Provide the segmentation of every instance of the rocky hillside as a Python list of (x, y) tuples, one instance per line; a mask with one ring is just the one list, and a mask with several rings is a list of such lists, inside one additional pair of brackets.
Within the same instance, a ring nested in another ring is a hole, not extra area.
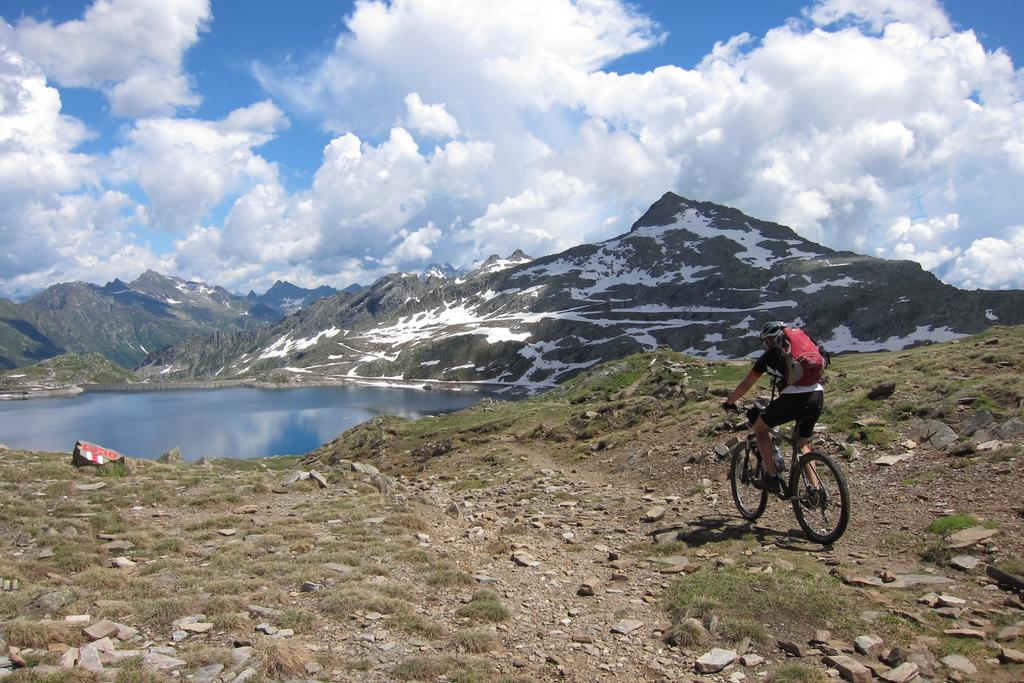
[(284, 458), (185, 465), (134, 461), (126, 468), (74, 471), (67, 455), (0, 451), (0, 674), (12, 680), (190, 680), (485, 681), (766, 681), (773, 683), (845, 681), (1019, 681), (1024, 675), (1024, 604), (1014, 582), (1024, 580), (1024, 506), (1015, 492), (1024, 473), (1024, 329), (998, 328), (952, 342), (888, 353), (841, 356), (829, 371), (826, 413), (814, 444), (837, 458), (848, 475), (855, 509), (847, 533), (831, 548), (804, 541), (789, 504), (772, 499), (763, 518), (749, 525), (735, 511), (721, 458), (746, 430), (718, 408), (722, 397), (745, 372), (747, 364), (700, 360), (663, 350), (633, 355), (591, 369), (541, 396), (510, 404), (485, 400), (468, 411), (414, 421), (383, 417), (354, 429), (300, 461)]
[(830, 249), (804, 239), (785, 226), (754, 219), (728, 207), (685, 199), (669, 192), (658, 201), (625, 234), (602, 243), (579, 246), (559, 254), (524, 262), (522, 254), (494, 260), (455, 280), (394, 274), (353, 295), (329, 297), (251, 339), (249, 346), (236, 342), (193, 345), (148, 358), (144, 372), (165, 377), (260, 376), (272, 371), (289, 372), (296, 382), (371, 378), (410, 381), (454, 381), (492, 383), (527, 391), (548, 388), (599, 362), (664, 346), (704, 358), (742, 357), (756, 349), (756, 329), (771, 318), (804, 325), (833, 352), (892, 350), (961, 337), (999, 323), (1024, 323), (1024, 292), (962, 291), (942, 283), (914, 263), (884, 260)]
[(133, 367), (151, 352), (168, 347), (191, 335), (207, 335), (216, 330), (240, 330), (262, 327), (281, 316), (265, 306), (254, 305), (222, 288), (147, 271), (130, 284), (115, 280), (101, 287), (83, 282), (76, 282), (53, 285), (21, 304), (0, 300), (0, 368), (15, 368), (66, 352), (83, 353), (95, 352), (124, 367)]

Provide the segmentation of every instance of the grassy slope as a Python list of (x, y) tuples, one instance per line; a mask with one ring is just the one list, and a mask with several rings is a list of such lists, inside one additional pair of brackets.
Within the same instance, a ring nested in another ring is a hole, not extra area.
[[(518, 438), (532, 437), (579, 444), (569, 450), (577, 457), (635, 439), (638, 429), (652, 429), (687, 423), (707, 423), (706, 441), (696, 447), (708, 447), (717, 440), (713, 432), (722, 395), (733, 388), (749, 369), (749, 362), (705, 362), (670, 351), (660, 350), (606, 363), (545, 394), (520, 402), (495, 404), (486, 402), (465, 411), (416, 421), (386, 416), (353, 428), (311, 454), (329, 463), (340, 458), (382, 460), (392, 465), (416, 465), (423, 457), (408, 459), (409, 453), (421, 446), (420, 457), (433, 450), (433, 444), (476, 445), (503, 435)], [(1024, 328), (996, 328), (955, 342), (923, 346), (896, 352), (836, 356), (828, 372), (826, 411), (820, 422), (835, 434), (862, 443), (883, 445), (896, 439), (912, 417), (950, 417), (958, 412), (958, 402), (972, 400), (971, 407), (991, 410), (999, 419), (1020, 413), (1024, 392)], [(892, 398), (881, 402), (868, 399), (869, 390), (886, 381), (897, 384)], [(764, 378), (758, 390), (767, 397)]]

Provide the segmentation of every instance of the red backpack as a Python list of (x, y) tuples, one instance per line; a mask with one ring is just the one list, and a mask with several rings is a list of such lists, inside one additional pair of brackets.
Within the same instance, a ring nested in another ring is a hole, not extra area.
[(824, 370), (827, 366), (827, 358), (811, 338), (802, 329), (785, 327), (785, 339), (781, 350), (786, 366), (785, 381), (788, 386), (813, 386), (821, 381)]

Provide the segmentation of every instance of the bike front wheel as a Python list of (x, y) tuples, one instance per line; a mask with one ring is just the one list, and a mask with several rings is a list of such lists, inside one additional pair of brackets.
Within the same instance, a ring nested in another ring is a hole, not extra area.
[(763, 476), (760, 466), (760, 459), (748, 443), (734, 453), (731, 463), (730, 472), (730, 482), (733, 499), (741, 516), (748, 521), (754, 521), (762, 515), (765, 509), (767, 500), (767, 493), (763, 488), (759, 488), (754, 484), (760, 484)]
[[(851, 506), (847, 481), (844, 473), (831, 457), (815, 452), (804, 454), (799, 460), (798, 473), (791, 477), (791, 487), (795, 487), (792, 503), (797, 520), (808, 540), (825, 545), (833, 543), (840, 538), (845, 531), (849, 521)], [(808, 466), (813, 467), (817, 480), (817, 486), (807, 472)]]

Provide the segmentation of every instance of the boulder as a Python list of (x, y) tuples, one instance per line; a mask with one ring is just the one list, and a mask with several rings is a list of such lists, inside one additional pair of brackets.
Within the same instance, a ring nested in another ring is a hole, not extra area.
[(977, 673), (977, 668), (965, 656), (958, 654), (950, 654), (940, 660), (947, 668), (968, 675), (972, 675)]
[(988, 410), (975, 410), (962, 419), (961, 424), (961, 433), (967, 436), (972, 436), (981, 429), (991, 424), (995, 418)]
[(650, 523), (659, 521), (665, 517), (667, 510), (664, 506), (658, 506), (648, 509), (641, 518), (641, 521)]
[(867, 394), (867, 398), (871, 400), (881, 400), (890, 397), (895, 392), (896, 384), (892, 382), (887, 382), (885, 383), (881, 383), (873, 387)]
[(173, 465), (179, 465), (184, 463), (184, 458), (179, 447), (174, 447), (169, 450), (157, 458), (158, 462)]
[(959, 531), (950, 535), (947, 540), (947, 548), (954, 549), (966, 548), (974, 545), (991, 537), (998, 532), (994, 529), (989, 529), (979, 526), (974, 526)]
[(1003, 440), (1008, 441), (1024, 438), (1024, 420), (1014, 417), (1008, 420), (1001, 425), (998, 430), (999, 437)]
[(738, 656), (735, 651), (718, 648), (714, 648), (696, 660), (695, 665), (695, 669), (698, 673), (705, 674), (716, 673), (724, 669), (737, 660)]
[(912, 432), (911, 437), (919, 443), (926, 442), (936, 449), (942, 449), (957, 441), (958, 437), (957, 433), (950, 427), (939, 420), (921, 420)]
[(838, 671), (841, 678), (852, 683), (871, 683), (872, 677), (871, 671), (858, 661), (846, 655), (831, 655), (824, 658), (824, 662)]
[(355, 472), (372, 476), (381, 474), (380, 473), (379, 469), (372, 465), (366, 463), (356, 462), (351, 462), (351, 470)]

